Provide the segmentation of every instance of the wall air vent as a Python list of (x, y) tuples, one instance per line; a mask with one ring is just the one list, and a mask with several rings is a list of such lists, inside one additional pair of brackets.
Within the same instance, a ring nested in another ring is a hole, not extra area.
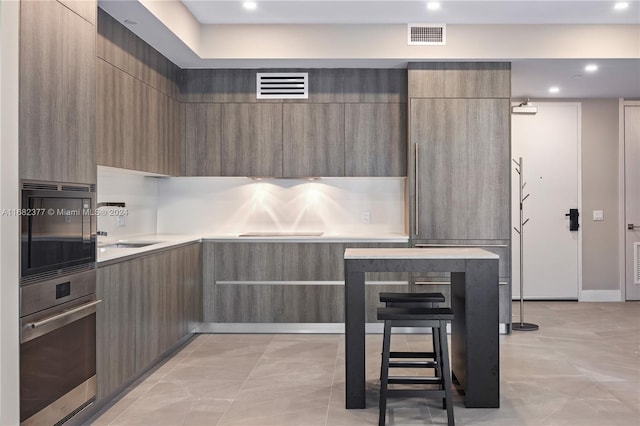
[(446, 24), (408, 24), (408, 45), (446, 45)]
[(256, 91), (257, 99), (308, 99), (308, 73), (256, 73)]

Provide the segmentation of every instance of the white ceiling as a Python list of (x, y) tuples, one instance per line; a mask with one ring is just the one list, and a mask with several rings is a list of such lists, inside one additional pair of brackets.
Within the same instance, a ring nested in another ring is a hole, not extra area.
[[(526, 24), (640, 24), (640, 0), (629, 1), (629, 9), (617, 12), (613, 8), (614, 1), (573, 1), (569, 0), (539, 1), (512, 0), (494, 1), (475, 0), (471, 1), (441, 0), (441, 9), (434, 12), (427, 10), (425, 1), (399, 1), (257, 0), (257, 9), (251, 12), (243, 10), (242, 1), (198, 0), (181, 0), (200, 24), (389, 24), (421, 22), (456, 24), (523, 24), (523, 31), (527, 31)], [(513, 58), (512, 63), (512, 94), (514, 98), (549, 98), (640, 98), (640, 52), (631, 59), (533, 59)], [(127, 27), (181, 67), (192, 68), (347, 67), (405, 67), (408, 62), (396, 59), (363, 60), (298, 60), (275, 58), (269, 60), (200, 58), (172, 34), (161, 21), (147, 12), (141, 4), (148, 1), (99, 0), (99, 6), (121, 22), (132, 18), (138, 23)], [(584, 66), (588, 63), (597, 63), (600, 69), (595, 73), (585, 73)], [(560, 93), (549, 95), (548, 88), (553, 85), (560, 86)]]
[(640, 11), (638, 0), (629, 1), (629, 6), (625, 11), (614, 10), (612, 1), (588, 1), (570, 0), (538, 1), (514, 0), (507, 1), (463, 0), (442, 0), (440, 10), (429, 11), (424, 0), (405, 1), (365, 0), (336, 1), (332, 0), (256, 0), (257, 8), (250, 12), (243, 8), (242, 1), (216, 0), (181, 0), (201, 24), (328, 24), (369, 24), (427, 22), (441, 22), (451, 24), (640, 24)]

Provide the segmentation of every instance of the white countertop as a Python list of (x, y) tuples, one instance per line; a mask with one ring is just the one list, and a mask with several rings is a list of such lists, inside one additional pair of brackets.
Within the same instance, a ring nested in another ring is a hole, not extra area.
[[(191, 242), (196, 242), (201, 240), (201, 236), (195, 235), (156, 234), (133, 236), (128, 238), (115, 240), (111, 239), (99, 240), (97, 252), (97, 260), (98, 264), (113, 260), (141, 254), (157, 250)], [(130, 248), (119, 248), (103, 247), (106, 245), (127, 242), (153, 242), (153, 244), (144, 247)]]
[(477, 248), (346, 248), (344, 256), (345, 259), (455, 259), (499, 259), (498, 255), (483, 249)]
[[(408, 243), (408, 236), (404, 234), (373, 234), (369, 235), (357, 234), (333, 234), (329, 233), (318, 236), (297, 236), (293, 235), (283, 236), (262, 236), (240, 237), (238, 233), (228, 234), (188, 235), (168, 234), (152, 234), (132, 236), (122, 239), (102, 239), (98, 242), (97, 259), (98, 264), (109, 262), (118, 259), (126, 260), (125, 258), (191, 242), (201, 241), (238, 242), (260, 242), (319, 243)], [(144, 247), (126, 248), (104, 247), (108, 245), (128, 242), (153, 242), (153, 244)]]

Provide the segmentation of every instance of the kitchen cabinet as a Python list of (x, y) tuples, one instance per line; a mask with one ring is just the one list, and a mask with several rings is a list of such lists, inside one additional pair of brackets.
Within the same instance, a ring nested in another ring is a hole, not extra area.
[(102, 300), (97, 309), (97, 366), (98, 400), (108, 399), (134, 378), (144, 371), (192, 331), (202, 318), (201, 256), (199, 242), (188, 245), (151, 254), (98, 268), (97, 297)]
[[(412, 244), (416, 246), (470, 246), (482, 248), (499, 254), (500, 296), (500, 322), (511, 324), (511, 284), (510, 255), (511, 249), (510, 186), (511, 170), (510, 145), (510, 63), (421, 63), (409, 65), (408, 78), (409, 102), (408, 186), (410, 205), (409, 213)], [(448, 274), (412, 274), (412, 291), (440, 291), (449, 299), (450, 287)]]
[(88, 0), (57, 0), (62, 4), (74, 12), (93, 25), (97, 24), (96, 23), (96, 18), (97, 6), (95, 1)]
[(413, 157), (414, 222), (412, 228), (412, 237), (420, 239), (510, 239), (510, 172), (509, 99), (411, 99), (411, 145)]
[(283, 168), (284, 176), (345, 176), (345, 123), (344, 104), (323, 104), (299, 103), (297, 104), (283, 104), (283, 153), (284, 157)]
[(406, 110), (406, 103), (354, 103), (345, 105), (345, 175), (350, 176), (406, 176), (407, 129)]
[(239, 104), (222, 104), (221, 175), (226, 176), (283, 176), (282, 115), (282, 104), (264, 103), (260, 104), (246, 103)]
[(96, 183), (96, 150), (95, 145), (96, 109), (95, 26), (57, 1), (22, 1), (20, 9), (20, 14), (19, 161), (20, 178), (27, 179), (90, 183)]
[[(406, 244), (373, 243), (337, 243), (225, 242), (215, 243), (207, 241), (204, 245), (204, 267), (205, 307), (204, 322), (257, 323), (335, 323), (344, 322), (344, 248), (349, 247), (406, 247)], [(378, 293), (382, 291), (408, 291), (408, 273), (373, 273), (367, 275), (367, 319), (372, 322), (376, 321), (375, 308), (379, 306)]]
[(177, 99), (178, 68), (102, 10), (98, 12), (99, 31), (97, 45), (97, 77), (97, 119), (96, 128), (97, 164), (169, 175), (179, 175), (182, 167), (182, 157), (180, 115), (180, 103)]
[(221, 138), (222, 116), (222, 105), (213, 103), (185, 103), (181, 104), (182, 112), (182, 134), (185, 158), (183, 176), (219, 176), (221, 172)]

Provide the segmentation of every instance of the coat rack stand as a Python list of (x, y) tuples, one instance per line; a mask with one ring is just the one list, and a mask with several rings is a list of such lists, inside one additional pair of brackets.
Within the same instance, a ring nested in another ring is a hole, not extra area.
[(523, 220), (523, 208), (524, 202), (529, 196), (531, 194), (523, 195), (523, 191), (526, 185), (523, 181), (523, 158), (520, 156), (519, 161), (513, 160), (516, 165), (515, 169), (519, 176), (519, 200), (520, 214), (519, 227), (513, 229), (519, 234), (520, 244), (520, 322), (512, 322), (512, 330), (523, 331), (532, 331), (540, 329), (538, 325), (524, 322), (524, 297), (523, 284), (524, 278), (523, 269), (523, 230), (524, 226), (530, 219)]

